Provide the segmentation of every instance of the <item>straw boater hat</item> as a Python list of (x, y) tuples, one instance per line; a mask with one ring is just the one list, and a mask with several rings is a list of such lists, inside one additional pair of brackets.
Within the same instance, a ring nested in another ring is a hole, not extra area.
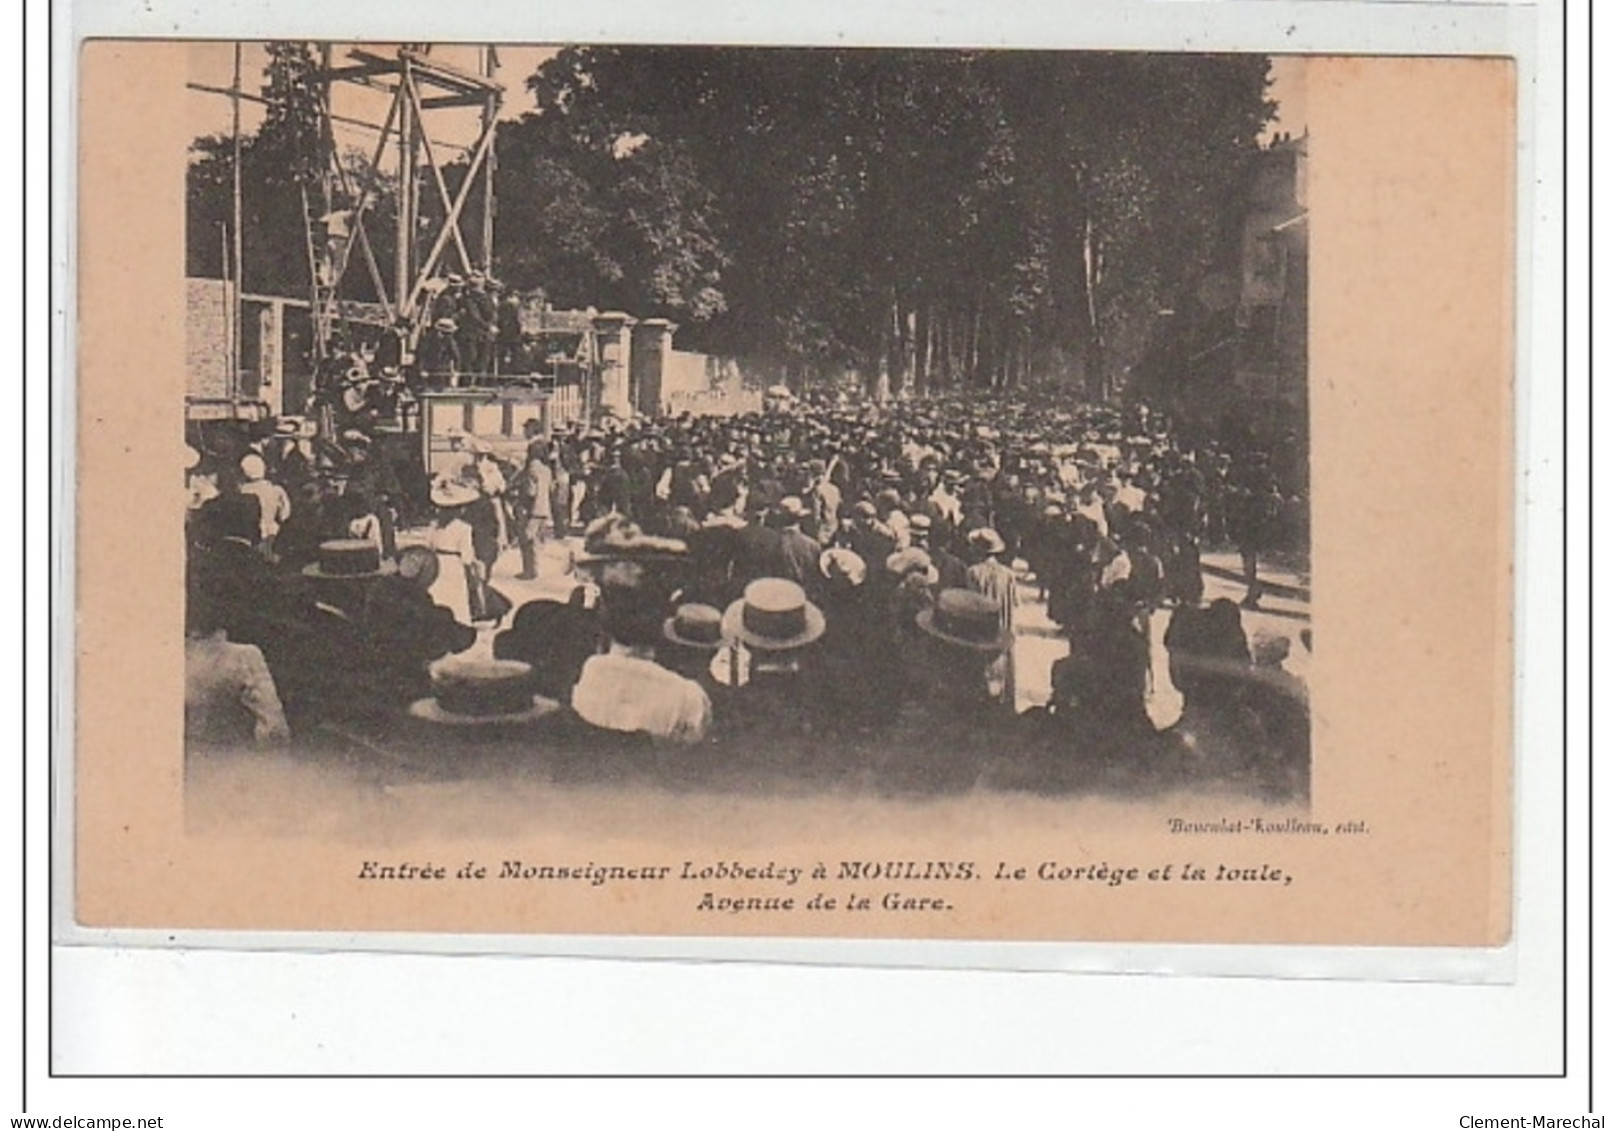
[(722, 612), (713, 606), (692, 603), (679, 605), (672, 616), (663, 623), (663, 635), (670, 642), (692, 648), (707, 650), (715, 650), (723, 647)]
[(795, 582), (778, 578), (764, 578), (752, 582), (746, 587), (743, 597), (730, 605), (722, 617), (723, 637), (760, 651), (783, 651), (805, 646), (819, 639), (825, 631), (825, 619), (821, 610), (806, 599), (805, 591)]
[(446, 656), (428, 667), (434, 695), (411, 703), (406, 712), (412, 717), (425, 722), (452, 727), (478, 727), (527, 723), (559, 710), (560, 703), (533, 693), (532, 665), (516, 660), (474, 658), (463, 655)]
[(583, 549), (575, 560), (578, 565), (585, 565), (618, 561), (681, 561), (687, 558), (687, 545), (681, 540), (645, 534), (637, 524), (620, 515), (608, 515), (596, 521), (585, 531)]
[(946, 589), (939, 593), (934, 606), (922, 610), (916, 617), (917, 626), (931, 636), (948, 644), (985, 653), (1005, 652), (1011, 641), (1010, 633), (1000, 623), (998, 606), (986, 596), (962, 589)]
[(318, 561), (302, 568), (303, 575), (311, 578), (329, 580), (358, 580), (390, 575), (398, 571), (395, 563), (382, 557), (375, 543), (367, 539), (340, 539), (321, 542), (318, 549)]
[(927, 585), (933, 585), (939, 580), (939, 573), (930, 556), (924, 549), (917, 547), (909, 547), (890, 554), (885, 561), (886, 569), (900, 580), (905, 579), (912, 574), (922, 575)]
[(822, 576), (831, 579), (843, 577), (854, 587), (861, 585), (867, 577), (867, 567), (863, 558), (851, 549), (837, 548), (829, 548), (822, 552), (819, 559), (819, 568)]
[(809, 517), (810, 513), (800, 498), (796, 496), (786, 496), (779, 502), (778, 507), (780, 514), (787, 518), (799, 520)]
[(983, 527), (972, 531), (968, 537), (969, 543), (983, 553), (989, 556), (1005, 552), (1006, 547), (1004, 541), (997, 531), (987, 527)]
[(439, 478), (431, 485), (430, 500), (435, 506), (448, 508), (464, 506), (476, 501), (482, 494), (475, 485), (459, 478)]

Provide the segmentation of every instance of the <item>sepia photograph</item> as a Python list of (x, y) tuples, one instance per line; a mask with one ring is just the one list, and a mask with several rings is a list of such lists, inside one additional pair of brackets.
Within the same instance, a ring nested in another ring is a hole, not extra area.
[[(51, 147), (52, 493), (49, 798), (24, 830), (39, 846), (50, 944), (28, 989), (27, 1116), (73, 1110), (139, 1118), (449, 1121), (531, 1096), (564, 1113), (570, 1075), (618, 1078), (601, 1111), (632, 1101), (629, 1076), (1067, 1077), (1123, 1119), (1294, 1116), (1255, 1093), (1302, 1083), (1340, 1118), (1484, 1120), (1577, 1108), (1576, 858), (1574, 733), (1559, 701), (1564, 452), (1560, 192), (1563, 54), (1552, 5), (1234, 4), (675, 6), (187, 6), (151, 0), (136, 7), (80, 3), (53, 22)], [(114, 1077), (172, 1080), (125, 1114)], [(959, 1119), (1004, 1113), (914, 1080)], [(879, 1101), (849, 1081), (833, 1110), (883, 1117)], [(1476, 1079), (1512, 1076), (1488, 1101)]]
[(548, 793), (630, 786), (652, 806), (659, 791), (889, 797), (1009, 793), (1149, 799), (1187, 791), (1305, 809), (1310, 783), (1310, 614), (1305, 64), (1293, 58), (1155, 53), (580, 46), (553, 48), (272, 43), (190, 45), (191, 142), (185, 196), (186, 462), (185, 750), (189, 816), (199, 826), (258, 775), (269, 790), (286, 763), (356, 789), (480, 788)]
[(85, 927), (500, 934), (565, 947), (569, 937), (1496, 944), (1510, 935), (1509, 546), (1514, 73), (1507, 60), (1121, 50), (393, 42), (95, 41), (84, 52), (74, 901)]

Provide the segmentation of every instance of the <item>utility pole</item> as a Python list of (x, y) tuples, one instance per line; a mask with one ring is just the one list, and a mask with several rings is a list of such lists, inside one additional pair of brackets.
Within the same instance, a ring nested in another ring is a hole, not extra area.
[(232, 292), (228, 335), (230, 354), (228, 394), (233, 404), (241, 394), (240, 372), (240, 357), (242, 345), (241, 322), (243, 276), (241, 95), (242, 45), (238, 40), (234, 45), (231, 97), (232, 103), (232, 259), (231, 268)]

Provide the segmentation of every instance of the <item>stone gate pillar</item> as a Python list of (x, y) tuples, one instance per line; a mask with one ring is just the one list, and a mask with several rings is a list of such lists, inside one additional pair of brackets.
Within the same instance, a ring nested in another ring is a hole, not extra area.
[(640, 413), (653, 416), (662, 412), (663, 390), (663, 376), (672, 344), (672, 338), (676, 326), (667, 319), (651, 318), (639, 322), (632, 331), (631, 386), (633, 404)]
[(630, 391), (630, 367), (632, 359), (631, 331), (637, 320), (624, 312), (606, 312), (594, 316), (593, 325), (598, 344), (599, 374), (599, 410), (611, 412), (625, 419), (631, 415), (633, 406)]

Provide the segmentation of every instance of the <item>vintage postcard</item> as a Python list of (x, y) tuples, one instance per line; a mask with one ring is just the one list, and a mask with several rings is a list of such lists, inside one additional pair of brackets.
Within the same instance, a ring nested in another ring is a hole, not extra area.
[(534, 936), (634, 936), (1497, 947), (1511, 940), (1515, 67), (1510, 59), (997, 50), (96, 40), (82, 47), (78, 112), (76, 657), (72, 791), (74, 918), (83, 927)]

